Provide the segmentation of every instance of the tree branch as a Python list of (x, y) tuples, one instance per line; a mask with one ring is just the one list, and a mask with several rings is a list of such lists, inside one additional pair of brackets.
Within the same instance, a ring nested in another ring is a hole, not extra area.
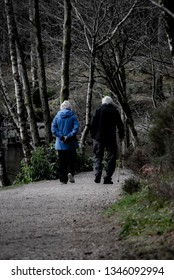
[(73, 7), (76, 13), (77, 18), (79, 19), (82, 24), (84, 28), (84, 33), (88, 47), (91, 52), (91, 47), (87, 34), (87, 30), (88, 32), (91, 36), (92, 37), (91, 33), (84, 21), (81, 15), (74, 4), (72, 2), (72, 7)]
[(139, 0), (136, 0), (127, 14), (117, 25), (110, 35), (109, 38), (108, 38), (103, 41), (101, 40), (103, 40), (102, 38), (98, 44), (96, 44), (96, 49), (102, 48), (104, 45), (111, 41), (113, 37), (119, 28), (126, 20), (132, 12), (134, 9), (138, 1)]
[(149, 0), (150, 2), (162, 10), (173, 18), (174, 18), (174, 14), (168, 9), (162, 5), (152, 0)]

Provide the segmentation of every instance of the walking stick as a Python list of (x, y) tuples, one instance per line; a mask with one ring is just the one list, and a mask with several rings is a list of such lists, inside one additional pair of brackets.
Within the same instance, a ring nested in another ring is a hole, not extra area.
[(121, 181), (120, 180), (120, 158), (118, 161), (118, 178), (117, 182)]
[(120, 180), (120, 170), (122, 163), (122, 141), (121, 143), (120, 139), (118, 139), (119, 152), (118, 167), (118, 177), (117, 182), (121, 181)]

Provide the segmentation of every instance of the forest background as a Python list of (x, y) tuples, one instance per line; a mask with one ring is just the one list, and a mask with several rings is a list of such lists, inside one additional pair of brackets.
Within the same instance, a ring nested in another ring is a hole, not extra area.
[[(0, 173), (0, 185), (5, 187), (8, 183), (4, 159), (3, 141), (5, 137), (4, 124), (9, 123), (15, 128), (19, 136), (23, 152), (22, 170), (17, 180), (21, 182), (26, 182), (57, 177), (57, 164), (50, 127), (52, 120), (62, 101), (68, 99), (72, 102), (74, 110), (78, 116), (80, 124), (79, 139), (80, 145), (78, 171), (86, 171), (91, 168), (91, 162), (86, 153), (91, 143), (89, 132), (89, 127), (93, 110), (100, 104), (102, 96), (107, 95), (112, 96), (121, 113), (124, 122), (126, 134), (123, 145), (124, 164), (135, 171), (136, 175), (146, 175), (146, 183), (134, 180), (130, 180), (124, 189), (130, 193), (139, 190), (139, 186), (146, 185), (155, 196), (168, 202), (168, 208), (173, 200), (173, 193), (174, 117), (174, 103), (173, 99), (174, 87), (174, 64), (174, 8), (171, 1), (133, 0), (116, 1), (112, 0), (82, 0), (58, 0), (42, 1), (32, 0), (24, 1), (0, 0), (0, 20), (1, 24), (0, 33), (0, 120), (1, 124)], [(44, 146), (40, 138), (38, 128), (38, 122), (42, 122), (44, 126)], [(170, 224), (167, 230), (171, 230), (173, 226), (173, 216), (169, 216)], [(42, 174), (38, 174), (38, 170), (42, 170)]]
[[(152, 129), (152, 121), (159, 122), (157, 118), (162, 118), (162, 109), (169, 104), (172, 108), (173, 88), (173, 15), (170, 1), (126, 1), (122, 3), (118, 1), (44, 1), (40, 2), (32, 0), (27, 2), (23, 1), (19, 3), (12, 1), (1, 1), (1, 45), (0, 68), (1, 143), (8, 134), (6, 123), (15, 128), (22, 145), (23, 155), (23, 167), (24, 173), (33, 173), (30, 167), (37, 162), (38, 166), (31, 167), (38, 173), (40, 169), (41, 155), (51, 152), (49, 165), (45, 163), (49, 161), (47, 157), (42, 163), (46, 171), (49, 166), (50, 175), (44, 171), (37, 178), (32, 174), (23, 180), (45, 179), (44, 174), (55, 178), (57, 166), (54, 153), (51, 148), (53, 139), (51, 133), (51, 121), (58, 110), (61, 102), (66, 99), (70, 99), (77, 114), (80, 122), (79, 140), (80, 144), (80, 155), (85, 157), (85, 150), (91, 143), (89, 129), (92, 113), (101, 101), (101, 97), (107, 94), (112, 96), (120, 111), (125, 125), (126, 135), (121, 153), (134, 155), (140, 153), (134, 163), (135, 167), (139, 170), (154, 157), (162, 158), (163, 168), (172, 164), (171, 153), (173, 129), (172, 124), (173, 115), (169, 116), (170, 120), (163, 119), (163, 124), (158, 124)], [(1, 149), (1, 185), (8, 185), (5, 166), (3, 149)], [(43, 140), (45, 144), (44, 147), (37, 127), (39, 122), (43, 123), (44, 131)], [(85, 161), (84, 168), (89, 167), (90, 163)], [(147, 149), (146, 145), (150, 142), (151, 146)], [(173, 108), (167, 109), (168, 115)], [(79, 166), (83, 166), (82, 157)], [(158, 112), (155, 118), (154, 111)]]
[[(145, 1), (97, 1), (41, 1), (30, 1), (17, 3), (13, 1), (1, 1), (1, 56), (0, 60), (1, 104), (2, 119), (10, 117), (19, 132), (25, 161), (28, 165), (31, 157), (31, 149), (35, 149), (40, 143), (37, 125), (37, 121), (43, 121), (45, 133), (45, 143), (49, 144), (52, 140), (50, 128), (52, 119), (62, 101), (69, 98), (72, 102), (80, 120), (80, 139), (81, 147), (85, 146), (88, 134), (92, 111), (100, 101), (103, 95), (110, 94), (118, 105), (122, 113), (125, 124), (126, 135), (125, 142), (126, 149), (131, 145), (135, 146), (139, 145), (140, 137), (137, 130), (136, 123), (140, 116), (148, 123), (149, 113), (142, 110), (144, 101), (156, 109), (163, 101), (172, 96), (173, 89), (172, 36), (172, 23), (173, 18), (170, 14), (171, 9), (169, 1), (162, 1), (162, 7), (156, 1)], [(135, 118), (135, 113), (141, 114)]]

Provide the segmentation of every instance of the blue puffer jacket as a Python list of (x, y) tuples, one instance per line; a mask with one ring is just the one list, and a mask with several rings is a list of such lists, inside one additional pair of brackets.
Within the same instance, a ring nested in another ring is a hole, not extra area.
[[(56, 115), (53, 120), (51, 129), (52, 133), (56, 138), (55, 147), (56, 150), (72, 150), (78, 148), (78, 142), (76, 138), (76, 135), (78, 131), (79, 125), (77, 118), (73, 111), (70, 109), (61, 109)], [(64, 142), (60, 140), (63, 136), (67, 136), (67, 140), (64, 144)]]

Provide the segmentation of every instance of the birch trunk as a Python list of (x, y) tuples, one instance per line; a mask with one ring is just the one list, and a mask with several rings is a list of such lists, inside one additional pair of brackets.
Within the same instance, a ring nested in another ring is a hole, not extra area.
[(2, 97), (4, 101), (5, 105), (7, 109), (7, 113), (9, 113), (13, 120), (13, 121), (17, 128), (19, 128), (19, 125), (16, 111), (14, 107), (14, 105), (12, 105), (10, 98), (8, 94), (4, 80), (3, 73), (2, 74), (1, 64), (0, 66), (0, 75), (1, 91)]
[(13, 14), (12, 13), (14, 27), (13, 25), (15, 35), (16, 45), (18, 60), (18, 67), (22, 81), (25, 104), (27, 110), (28, 118), (30, 129), (32, 141), (32, 145), (34, 149), (39, 145), (39, 135), (35, 117), (35, 114), (32, 103), (30, 86), (28, 78), (28, 76), (25, 63), (23, 51), (21, 46), (17, 29), (15, 19)]
[(29, 165), (30, 157), (30, 148), (28, 132), (27, 125), (26, 113), (26, 109), (24, 104), (23, 95), (18, 69), (17, 57), (15, 41), (14, 23), (13, 20), (13, 12), (12, 1), (10, 0), (4, 0), (5, 4), (8, 32), (9, 40), (10, 54), (10, 58), (11, 60), (13, 77), (15, 89), (15, 94), (17, 106), (17, 111), (18, 119), (20, 134), (25, 162)]
[(24, 59), (23, 51), (22, 51), (17, 32), (16, 35), (16, 42), (18, 58), (18, 68), (20, 71), (20, 75), (22, 79), (23, 90), (25, 102), (25, 105), (27, 110), (28, 118), (30, 129), (32, 140), (32, 145), (34, 149), (39, 145), (39, 135), (35, 117), (35, 113), (33, 108), (31, 96), (31, 92), (28, 78), (25, 64)]
[(23, 87), (23, 91), (26, 109), (27, 109), (28, 118), (30, 129), (32, 141), (32, 145), (34, 149), (35, 148), (39, 145), (39, 135), (36, 122), (35, 115), (32, 103), (30, 87), (29, 83), (28, 76), (25, 63), (23, 52), (21, 46), (17, 29), (15, 20), (14, 15), (15, 14), (11, 13), (11, 20), (13, 23), (13, 31), (15, 39), (16, 46), (17, 52), (18, 69), (21, 77)]
[(86, 114), (85, 125), (84, 129), (82, 133), (80, 142), (82, 150), (83, 151), (84, 149), (86, 138), (88, 134), (90, 128), (91, 118), (91, 111), (92, 97), (94, 81), (95, 63), (95, 54), (94, 50), (92, 50), (90, 59), (89, 72), (89, 76), (87, 92), (86, 101)]

